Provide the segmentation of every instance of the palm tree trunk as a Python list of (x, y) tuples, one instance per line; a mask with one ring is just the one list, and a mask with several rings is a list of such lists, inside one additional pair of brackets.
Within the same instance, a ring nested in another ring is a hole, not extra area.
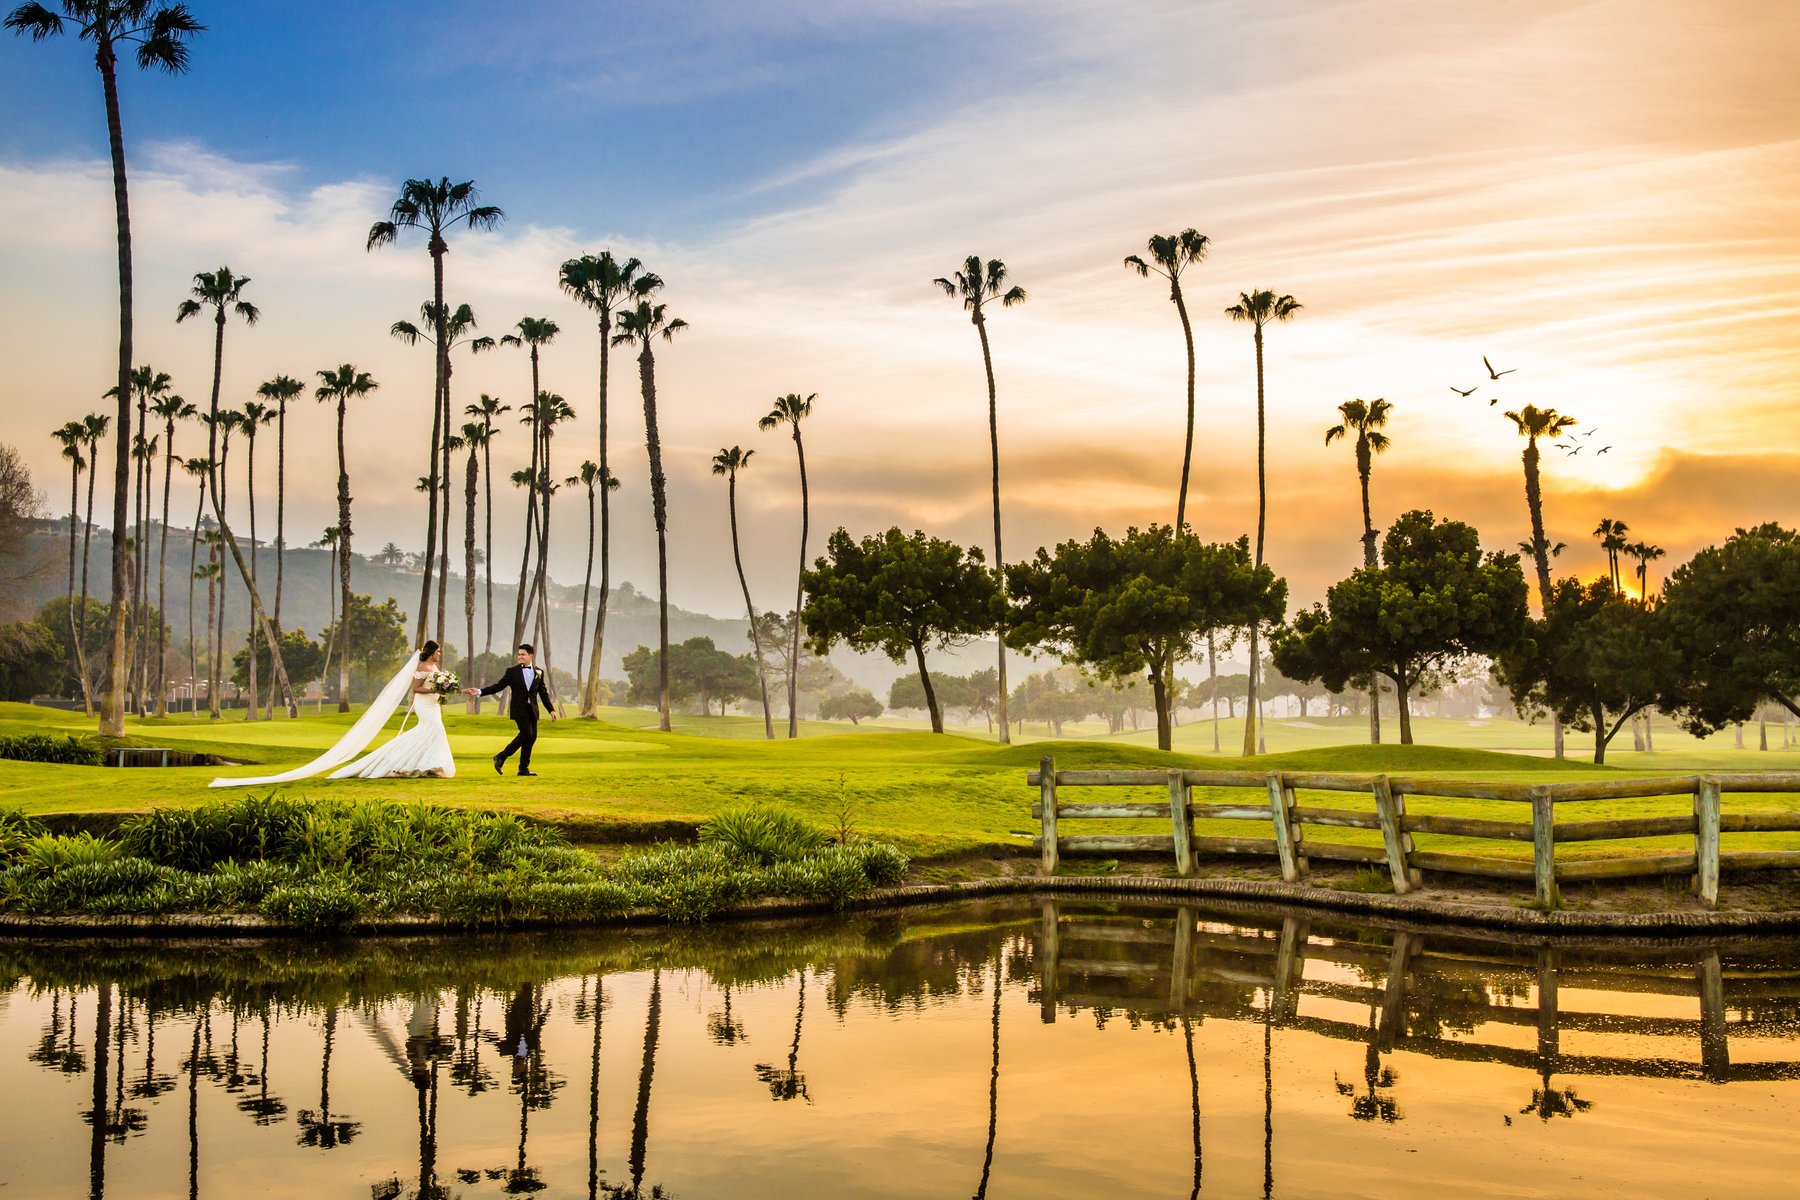
[(105, 684), (102, 696), (99, 731), (102, 736), (119, 737), (124, 731), (127, 576), (126, 542), (129, 531), (127, 507), (131, 459), (131, 365), (133, 350), (133, 274), (126, 166), (116, 74), (116, 54), (110, 35), (102, 27), (96, 60), (102, 75), (113, 174), (118, 260), (120, 327), (117, 369), (117, 445), (114, 464), (113, 537), (111, 547), (111, 605), (108, 618)]
[(441, 644), (445, 643), (449, 569), (452, 468), (450, 443), (454, 424), (451, 402), (451, 371), (447, 348), (444, 352), (444, 374), (441, 399), (443, 426), (441, 475), (442, 494), (437, 603), (435, 638)]
[(669, 658), (666, 529), (666, 486), (661, 457), (660, 437), (657, 423), (653, 354), (648, 331), (642, 331), (643, 348), (639, 356), (640, 378), (645, 410), (646, 439), (649, 462), (654, 521), (658, 542), (659, 600), (659, 727), (664, 732), (671, 731)]
[(485, 433), (483, 448), (485, 539), (484, 553), (485, 599), (484, 609), (486, 626), (484, 654), (492, 654), (493, 608), (493, 551), (491, 446), (492, 426), (491, 417), (484, 417)]
[[(75, 574), (75, 528), (79, 515), (79, 479), (81, 466), (78, 458), (71, 461), (71, 511), (69, 527), (69, 562), (67, 596), (67, 617), (76, 664), (78, 683), (83, 696), (87, 716), (93, 717), (91, 697), (87, 679), (85, 655), (76, 613)], [(82, 606), (85, 611), (85, 590)]]
[[(349, 652), (348, 620), (352, 597), (351, 580), (351, 499), (349, 490), (345, 439), (346, 399), (340, 394), (337, 411), (338, 499), (339, 515), (338, 538), (336, 550), (338, 568), (340, 613), (339, 694), (338, 709), (340, 713), (349, 712)], [(429, 543), (426, 549), (429, 560), (431, 549)]]
[(1211, 702), (1213, 733), (1213, 748), (1215, 756), (1221, 753), (1218, 685), (1216, 646), (1216, 636), (1213, 630), (1208, 630), (1207, 643), (1209, 670), (1209, 678), (1211, 686)]
[(586, 660), (586, 638), (589, 610), (595, 540), (595, 523), (596, 519), (594, 485), (590, 483), (587, 488), (589, 527), (587, 557), (584, 575), (582, 614), (578, 631), (578, 651), (575, 665), (578, 672), (582, 670)]
[[(797, 576), (796, 595), (792, 633), (792, 659), (796, 669), (789, 671), (788, 694), (789, 739), (797, 737), (797, 684), (800, 634), (802, 625), (803, 590), (804, 572), (806, 568), (806, 549), (809, 527), (809, 496), (802, 440), (797, 421), (793, 426), (793, 437), (796, 444), (802, 495), (802, 532), (800, 554), (800, 572)], [(1001, 681), (1004, 688), (1004, 675), (1002, 666)]]
[(215, 569), (219, 561), (216, 546), (209, 545), (208, 606), (207, 628), (208, 636), (207, 650), (209, 719), (217, 720), (222, 716), (219, 700), (219, 688), (217, 623), (220, 576)]
[[(286, 399), (281, 399), (278, 404), (277, 528), (276, 540), (277, 568), (273, 621), (278, 633), (281, 627), (281, 610), (283, 593), (285, 538), (284, 530), (285, 508), (285, 425)], [(289, 696), (288, 715), (290, 719), (298, 717), (297, 696)]]
[[(188, 574), (188, 637), (190, 663), (189, 684), (191, 696), (190, 713), (197, 716), (198, 710), (198, 664), (194, 625), (194, 584), (200, 526), (204, 510), (206, 481), (203, 475), (199, 481), (199, 496), (193, 528), (190, 539), (190, 564)], [(210, 616), (208, 629), (210, 635)]]
[[(466, 634), (465, 665), (465, 679), (472, 681), (474, 676), (475, 561), (476, 506), (478, 486), (479, 462), (475, 447), (471, 446), (466, 470), (465, 487), (465, 570), (464, 599)], [(478, 712), (479, 697), (471, 697), (466, 708), (471, 713)]]
[(93, 525), (94, 492), (98, 468), (98, 438), (89, 440), (89, 474), (85, 517), (82, 535), (82, 557), (81, 588), (76, 645), (87, 717), (95, 716), (92, 695), (94, 684), (86, 654), (85, 632), (89, 594), (90, 544)]
[(133, 533), (131, 549), (131, 606), (127, 629), (128, 668), (127, 672), (128, 711), (143, 716), (142, 698), (144, 601), (145, 581), (141, 562), (146, 532), (145, 528), (146, 486), (145, 475), (149, 447), (143, 436), (147, 425), (147, 406), (144, 396), (139, 393), (137, 433), (134, 439), (133, 508)]
[[(1264, 347), (1262, 327), (1258, 323), (1254, 330), (1254, 338), (1257, 393), (1257, 447), (1258, 515), (1255, 566), (1262, 566), (1266, 525), (1266, 429), (1265, 410)], [(1249, 648), (1248, 689), (1242, 754), (1247, 757), (1255, 754), (1257, 749), (1258, 640), (1259, 630), (1258, 623), (1254, 621), (1249, 626)]]
[[(985, 323), (977, 306), (974, 317), (980, 340), (987, 386), (992, 467), (992, 488), (994, 519), (995, 569), (1002, 599), (1008, 594), (1002, 545), (997, 426), (997, 406), (996, 387)], [(997, 683), (998, 687), (997, 714), (1000, 744), (1010, 744), (1005, 643), (1005, 629), (997, 630)]]
[(774, 739), (772, 719), (766, 682), (766, 669), (761, 642), (757, 616), (747, 584), (747, 579), (742, 565), (735, 500), (736, 484), (736, 475), (733, 469), (728, 481), (728, 504), (735, 565), (746, 604), (755, 654), (762, 707), (765, 720), (765, 736), (769, 741)]
[[(1366, 431), (1359, 435), (1357, 452), (1364, 524), (1363, 544), (1365, 568), (1373, 570), (1377, 566), (1376, 535), (1373, 526), (1369, 487), (1372, 457)], [(1379, 695), (1380, 690), (1378, 677), (1371, 676), (1369, 698), (1370, 702), (1369, 725), (1371, 745), (1379, 745), (1381, 740)]]
[(327, 593), (330, 624), (325, 649), (325, 656), (320, 679), (320, 699), (316, 712), (322, 713), (334, 645), (344, 642), (343, 632), (339, 626), (336, 609), (338, 593), (333, 588), (338, 572), (336, 545), (335, 540), (329, 547)]
[(1196, 361), (1190, 321), (1178, 280), (1171, 278), (1172, 297), (1177, 308), (1183, 331), (1187, 364), (1186, 393), (1186, 431), (1176, 526), (1177, 534), (1185, 527), (1185, 508), (1189, 484), (1195, 420), (1195, 389)]
[[(255, 449), (255, 427), (253, 422), (248, 428), (247, 461), (247, 496), (249, 508), (250, 572), (252, 591), (256, 588), (257, 569), (256, 556), (258, 545), (256, 534), (254, 477)], [(254, 615), (246, 639), (249, 692), (244, 721), (258, 720), (260, 697), (256, 640), (257, 626)]]
[[(1543, 527), (1541, 489), (1539, 474), (1539, 453), (1535, 436), (1531, 436), (1523, 455), (1526, 491), (1532, 529), (1532, 543), (1539, 587), (1540, 608), (1546, 613), (1551, 582), (1550, 577), (1548, 543)], [(1552, 728), (1554, 757), (1559, 760), (1565, 757), (1564, 732), (1560, 716), (1552, 713)]]
[(219, 561), (221, 572), (218, 582), (219, 605), (216, 647), (213, 664), (215, 686), (221, 691), (229, 678), (229, 665), (225, 656), (225, 630), (227, 622), (228, 604), (227, 576), (223, 573), (223, 515), (228, 507), (228, 474), (229, 430), (221, 442), (219, 457), (219, 478), (212, 490), (216, 519), (219, 524), (214, 552)]
[(600, 321), (600, 367), (598, 437), (599, 463), (602, 479), (600, 499), (600, 544), (601, 582), (588, 675), (581, 702), (581, 716), (591, 719), (597, 718), (598, 695), (601, 678), (604, 632), (610, 592), (610, 530), (608, 448), (608, 378), (609, 370), (610, 310), (603, 310)]
[(415, 623), (415, 644), (423, 644), (428, 623), (437, 544), (438, 502), (438, 445), (444, 433), (442, 426), (443, 414), (439, 396), (434, 389), (434, 409), (428, 478), (428, 522), (423, 554), (421, 588), (418, 614)]
[(159, 617), (156, 644), (155, 686), (157, 695), (155, 713), (156, 717), (166, 717), (168, 713), (166, 673), (167, 632), (166, 593), (166, 555), (172, 480), (174, 419), (170, 417), (166, 422), (161, 534), (159, 539), (158, 606)]
[(533, 587), (542, 633), (541, 659), (547, 680), (553, 670), (551, 612), (547, 591), (547, 567), (550, 536), (550, 514), (554, 483), (551, 462), (552, 423), (547, 420), (542, 423), (542, 485), (539, 507), (541, 521), (538, 560)]
[[(530, 591), (528, 585), (532, 577), (530, 572), (531, 554), (538, 527), (536, 513), (536, 493), (539, 477), (539, 455), (540, 443), (536, 430), (536, 423), (534, 419), (528, 423), (532, 441), (527, 500), (524, 547), (516, 596), (513, 641), (515, 646), (524, 639), (530, 611), (529, 601)], [(529, 411), (535, 414), (535, 407)]]

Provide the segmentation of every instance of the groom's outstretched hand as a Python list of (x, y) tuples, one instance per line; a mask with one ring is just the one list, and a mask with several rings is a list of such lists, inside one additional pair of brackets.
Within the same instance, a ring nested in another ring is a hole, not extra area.
[(471, 697), (479, 695), (479, 689), (472, 687), (466, 687), (462, 689), (462, 693), (466, 696), (471, 696)]

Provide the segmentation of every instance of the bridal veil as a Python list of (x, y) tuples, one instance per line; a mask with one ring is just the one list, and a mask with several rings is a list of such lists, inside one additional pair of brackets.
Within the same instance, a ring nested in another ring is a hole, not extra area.
[(391, 678), (362, 715), (332, 747), (307, 764), (276, 775), (250, 778), (216, 778), (208, 785), (212, 788), (254, 786), (294, 781), (326, 773), (352, 760), (372, 742), (402, 701), (409, 696), (414, 675), (418, 668), (419, 656), (416, 652), (407, 658), (396, 675)]

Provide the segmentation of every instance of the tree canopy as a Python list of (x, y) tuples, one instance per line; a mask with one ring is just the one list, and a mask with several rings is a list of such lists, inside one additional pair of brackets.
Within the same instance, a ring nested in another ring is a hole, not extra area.
[(861, 719), (873, 719), (879, 717), (885, 709), (882, 703), (871, 693), (865, 689), (858, 688), (850, 691), (828, 696), (821, 702), (820, 717), (825, 720), (836, 720), (847, 719), (857, 725)]
[(1794, 697), (1800, 694), (1800, 535), (1773, 522), (1737, 532), (1722, 545), (1706, 548), (1670, 575), (1660, 607), (1672, 648), (1681, 662), (1685, 683), (1677, 719), (1698, 736), (1752, 717), (1760, 703), (1773, 702), (1800, 716)]
[(1008, 644), (1020, 649), (1041, 645), (1109, 680), (1148, 675), (1157, 716), (1159, 748), (1171, 748), (1171, 690), (1175, 663), (1191, 657), (1197, 640), (1211, 629), (1280, 621), (1286, 607), (1286, 584), (1267, 567), (1252, 564), (1247, 537), (1232, 543), (1208, 543), (1164, 524), (1141, 529), (1132, 527), (1118, 540), (1097, 529), (1089, 540), (1064, 542), (1052, 552), (1041, 548), (1034, 559), (1008, 567), (1008, 582), (1019, 607), (1009, 622)]
[(943, 732), (942, 710), (925, 665), (925, 650), (958, 645), (995, 627), (997, 587), (979, 549), (963, 547), (916, 531), (909, 535), (896, 528), (855, 541), (842, 527), (829, 537), (826, 554), (802, 577), (806, 599), (802, 617), (809, 647), (822, 656), (840, 639), (857, 651), (879, 650), (898, 664), (910, 652), (918, 669), (933, 732)]
[(1437, 521), (1427, 509), (1402, 514), (1383, 538), (1380, 567), (1363, 567), (1329, 589), (1326, 602), (1299, 613), (1272, 638), (1273, 662), (1284, 675), (1299, 680), (1320, 679), (1330, 691), (1341, 691), (1355, 679), (1377, 673), (1393, 681), (1397, 691), (1402, 744), (1413, 743), (1407, 699), (1412, 689), (1465, 655), (1502, 653), (1519, 641), (1526, 619), (1526, 585), (1517, 555), (1482, 553), (1476, 529), (1454, 520)]
[[(721, 716), (730, 702), (748, 697), (757, 691), (756, 667), (751, 655), (733, 655), (717, 648), (711, 637), (697, 636), (670, 647), (669, 684), (672, 703), (697, 702), (702, 713), (709, 713), (716, 701)], [(628, 678), (627, 703), (651, 708), (658, 704), (660, 695), (660, 651), (641, 645), (622, 660)]]

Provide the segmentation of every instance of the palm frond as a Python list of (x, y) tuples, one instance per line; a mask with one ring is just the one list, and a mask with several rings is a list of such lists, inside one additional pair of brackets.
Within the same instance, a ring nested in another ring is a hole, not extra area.
[(64, 22), (62, 17), (48, 9), (42, 3), (20, 4), (5, 20), (5, 27), (22, 36), (28, 36), (34, 41), (40, 41), (63, 33)]
[(248, 325), (255, 325), (260, 319), (260, 310), (254, 305), (245, 301), (239, 301), (234, 306), (234, 310)]
[(368, 235), (365, 247), (366, 251), (372, 251), (380, 247), (397, 241), (398, 227), (395, 222), (377, 222), (372, 225)]
[(184, 321), (190, 317), (199, 315), (203, 310), (201, 305), (193, 299), (182, 300), (178, 308), (177, 323)]

